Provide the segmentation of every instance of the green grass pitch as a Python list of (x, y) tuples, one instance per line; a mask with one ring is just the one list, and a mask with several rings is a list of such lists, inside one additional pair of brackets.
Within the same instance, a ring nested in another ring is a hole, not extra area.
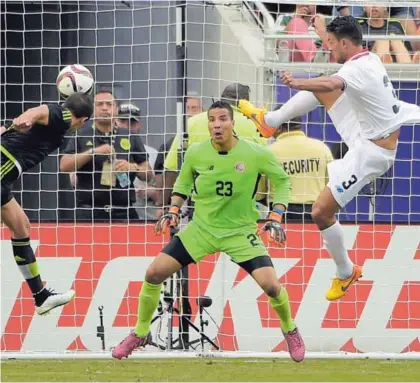
[(65, 360), (18, 360), (2, 361), (1, 376), (1, 381), (6, 382), (18, 381), (23, 382), (86, 382), (90, 381), (103, 382), (122, 382), (126, 381), (137, 382), (173, 382), (177, 381), (186, 382), (275, 382), (413, 382), (420, 381), (420, 361), (388, 360), (310, 359), (302, 363), (298, 364), (286, 359), (232, 359), (204, 358), (202, 359), (132, 359), (117, 361), (109, 359), (99, 360), (95, 359)]

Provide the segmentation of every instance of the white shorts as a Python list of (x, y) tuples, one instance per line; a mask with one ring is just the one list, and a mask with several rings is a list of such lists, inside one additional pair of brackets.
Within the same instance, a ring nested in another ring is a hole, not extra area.
[(336, 101), (333, 105), (328, 111), (328, 113), (337, 131), (343, 140), (350, 149), (355, 146), (356, 142), (360, 140), (361, 136), (361, 131), (360, 124), (354, 112), (353, 111), (347, 96), (344, 92)]
[(363, 187), (388, 171), (392, 166), (395, 160), (396, 150), (388, 150), (381, 147), (366, 139), (359, 139), (354, 145), (346, 154), (342, 159), (333, 161), (328, 164), (328, 169), (329, 179), (328, 186), (338, 204), (343, 207), (355, 197)]

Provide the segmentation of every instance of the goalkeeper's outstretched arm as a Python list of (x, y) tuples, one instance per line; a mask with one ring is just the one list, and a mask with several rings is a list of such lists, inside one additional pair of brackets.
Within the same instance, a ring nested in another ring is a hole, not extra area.
[(283, 206), (282, 210), (285, 211), (287, 208), (291, 193), (291, 185), (288, 174), (284, 170), (282, 166), (274, 154), (271, 150), (265, 147), (261, 147), (261, 151), (262, 157), (259, 162), (261, 167), (260, 172), (266, 175), (274, 189), (273, 205), (278, 207)]

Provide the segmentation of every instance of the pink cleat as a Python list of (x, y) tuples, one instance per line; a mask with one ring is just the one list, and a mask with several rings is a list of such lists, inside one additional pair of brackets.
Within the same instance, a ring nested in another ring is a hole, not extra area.
[(112, 350), (112, 357), (118, 359), (127, 358), (136, 348), (145, 346), (152, 341), (151, 333), (150, 333), (144, 337), (139, 337), (135, 335), (134, 330), (120, 343)]
[(283, 334), (288, 346), (288, 350), (291, 357), (295, 362), (300, 362), (304, 360), (305, 354), (305, 347), (303, 339), (300, 334), (298, 328), (295, 328), (295, 329), (287, 333), (283, 332)]

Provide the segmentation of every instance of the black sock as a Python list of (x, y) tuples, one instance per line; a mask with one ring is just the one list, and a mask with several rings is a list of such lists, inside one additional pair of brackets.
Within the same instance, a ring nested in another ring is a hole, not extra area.
[(44, 288), (43, 283), (39, 274), (38, 265), (33, 251), (30, 245), (30, 239), (29, 238), (17, 239), (11, 239), (12, 243), (14, 258), (22, 274), (31, 290), (33, 296), (35, 300), (36, 305), (40, 306), (46, 299), (50, 295), (49, 291)]

